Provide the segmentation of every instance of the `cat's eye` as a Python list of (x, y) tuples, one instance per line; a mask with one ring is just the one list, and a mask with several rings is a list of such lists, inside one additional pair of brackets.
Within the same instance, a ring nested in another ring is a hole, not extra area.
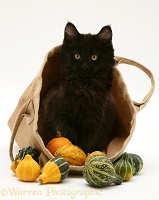
[(81, 58), (80, 54), (76, 54), (74, 55), (76, 60), (79, 60)]
[(91, 58), (93, 61), (97, 60), (98, 56), (96, 55), (92, 55)]

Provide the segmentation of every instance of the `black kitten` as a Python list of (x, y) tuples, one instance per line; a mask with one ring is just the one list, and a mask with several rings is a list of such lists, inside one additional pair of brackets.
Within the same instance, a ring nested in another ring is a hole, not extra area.
[(61, 78), (59, 82), (51, 88), (41, 104), (39, 115), (39, 121), (40, 127), (39, 131), (43, 138), (45, 145), (51, 139), (55, 137), (57, 131), (61, 132), (62, 136), (66, 137), (74, 144), (79, 146), (87, 153), (92, 151), (105, 149), (111, 138), (111, 131), (113, 126), (115, 115), (115, 104), (111, 92), (113, 73), (113, 68), (115, 63), (114, 58), (114, 52), (112, 42), (112, 31), (110, 26), (103, 27), (99, 33), (95, 35), (89, 34), (80, 34), (72, 23), (68, 22), (65, 28), (65, 33), (62, 47), (61, 48)]

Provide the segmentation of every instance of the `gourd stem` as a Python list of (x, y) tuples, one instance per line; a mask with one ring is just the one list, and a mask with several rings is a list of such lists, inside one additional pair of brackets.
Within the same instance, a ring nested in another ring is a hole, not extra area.
[(57, 137), (61, 137), (61, 132), (57, 131)]

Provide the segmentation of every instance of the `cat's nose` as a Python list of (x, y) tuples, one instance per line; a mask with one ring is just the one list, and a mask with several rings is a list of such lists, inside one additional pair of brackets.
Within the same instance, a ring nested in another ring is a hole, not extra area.
[(83, 63), (82, 67), (84, 70), (88, 69), (88, 67), (87, 63)]

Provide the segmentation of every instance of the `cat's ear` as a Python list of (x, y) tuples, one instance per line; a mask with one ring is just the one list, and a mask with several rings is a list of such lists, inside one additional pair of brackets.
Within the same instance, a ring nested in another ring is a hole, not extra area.
[(101, 41), (106, 42), (112, 41), (112, 30), (110, 26), (104, 26), (97, 35), (97, 36)]
[(80, 34), (74, 25), (75, 24), (73, 24), (70, 22), (68, 22), (65, 28), (65, 33), (64, 31), (65, 36), (65, 40), (66, 39), (70, 41), (74, 41)]

